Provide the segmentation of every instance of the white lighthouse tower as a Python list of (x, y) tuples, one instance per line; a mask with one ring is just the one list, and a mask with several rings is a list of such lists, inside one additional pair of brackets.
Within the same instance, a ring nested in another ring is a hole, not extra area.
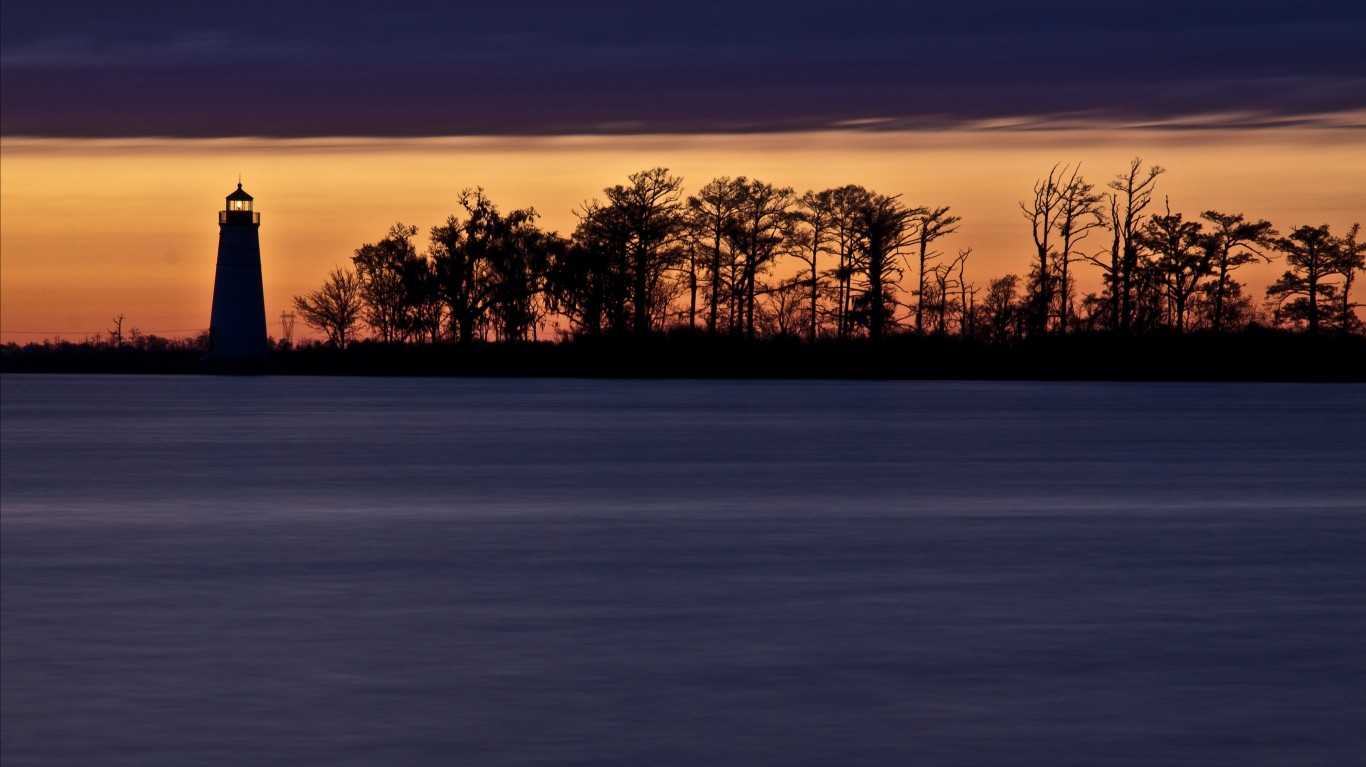
[(259, 240), (260, 214), (253, 211), (253, 199), (238, 182), (236, 191), (227, 196), (225, 209), (219, 213), (220, 234), (210, 327), (209, 354), (215, 360), (249, 360), (265, 358), (267, 350), (267, 337)]

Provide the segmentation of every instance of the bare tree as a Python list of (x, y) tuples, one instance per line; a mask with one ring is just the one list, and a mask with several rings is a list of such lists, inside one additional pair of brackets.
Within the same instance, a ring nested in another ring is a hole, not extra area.
[(107, 331), (112, 345), (116, 347), (121, 347), (124, 341), (123, 332), (123, 325), (126, 315), (122, 313), (112, 318), (113, 327)]
[(761, 292), (765, 298), (761, 313), (765, 334), (770, 337), (791, 336), (803, 332), (806, 316), (805, 293), (806, 281), (801, 275), (795, 275), (773, 286), (764, 288)]
[(1087, 256), (1086, 260), (1102, 268), (1106, 285), (1112, 329), (1128, 333), (1133, 327), (1137, 292), (1140, 278), (1140, 245), (1138, 235), (1143, 223), (1143, 212), (1151, 202), (1156, 180), (1166, 170), (1158, 165), (1143, 171), (1141, 158), (1134, 158), (1126, 172), (1122, 173), (1108, 185), (1112, 192), (1107, 195), (1110, 209), (1108, 225), (1113, 235), (1107, 261), (1099, 256)]
[(971, 253), (971, 249), (962, 249), (952, 262), (934, 266), (930, 271), (930, 281), (925, 292), (928, 299), (926, 303), (927, 312), (933, 324), (935, 335), (947, 336), (950, 319), (954, 314), (958, 314), (961, 331), (965, 304), (960, 302), (959, 297), (965, 290), (964, 274), (966, 262)]
[(305, 324), (326, 334), (329, 343), (337, 348), (344, 348), (352, 341), (360, 321), (364, 306), (359, 278), (352, 272), (339, 266), (334, 268), (320, 288), (308, 294), (294, 297), (294, 305)]
[(1094, 186), (1079, 175), (1079, 164), (1070, 174), (1061, 191), (1060, 209), (1057, 219), (1057, 229), (1062, 243), (1055, 260), (1058, 275), (1059, 333), (1066, 334), (1069, 326), (1073, 289), (1069, 265), (1080, 259), (1075, 252), (1077, 245), (1088, 236), (1090, 231), (1104, 225), (1104, 218), (1101, 206), (1103, 195), (1095, 191)]
[(1058, 226), (1063, 206), (1063, 189), (1065, 182), (1061, 179), (1067, 172), (1067, 167), (1056, 163), (1050, 170), (1047, 177), (1035, 182), (1032, 199), (1020, 202), (1019, 206), (1024, 216), (1031, 224), (1031, 234), (1035, 249), (1035, 259), (1031, 272), (1030, 289), (1035, 329), (1037, 333), (1047, 333), (1052, 302), (1053, 272), (1051, 261), (1054, 257), (1054, 248), (1051, 238)]
[(959, 318), (959, 332), (961, 336), (969, 338), (972, 334), (975, 308), (974, 303), (976, 289), (967, 282), (965, 274), (967, 262), (972, 253), (972, 248), (960, 249), (957, 256), (950, 266), (959, 295), (957, 307)]
[(923, 295), (925, 290), (927, 264), (931, 264), (942, 254), (932, 249), (933, 242), (956, 231), (962, 217), (949, 215), (949, 206), (935, 208), (918, 208), (911, 218), (911, 224), (915, 230), (912, 240), (916, 246), (918, 254), (915, 324), (916, 334), (923, 335)]

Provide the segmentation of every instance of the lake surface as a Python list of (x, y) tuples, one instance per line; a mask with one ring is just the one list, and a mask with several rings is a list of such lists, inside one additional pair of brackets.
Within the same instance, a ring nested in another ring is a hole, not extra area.
[(10, 765), (469, 764), (504, 765), (1345, 765), (1366, 751), (1366, 385), (508, 380), (39, 376), (0, 378), (0, 757)]

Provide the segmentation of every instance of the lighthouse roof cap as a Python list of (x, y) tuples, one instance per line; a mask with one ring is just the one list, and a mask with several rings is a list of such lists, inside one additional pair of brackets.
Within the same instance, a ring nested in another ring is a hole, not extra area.
[(226, 199), (230, 201), (235, 200), (252, 201), (254, 198), (243, 190), (241, 182), (237, 184), (237, 189), (229, 195)]

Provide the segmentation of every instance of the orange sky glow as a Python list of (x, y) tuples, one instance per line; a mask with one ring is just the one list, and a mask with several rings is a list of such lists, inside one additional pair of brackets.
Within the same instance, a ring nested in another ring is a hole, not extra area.
[[(116, 314), (126, 314), (125, 328), (168, 337), (189, 336), (208, 326), (217, 244), (217, 214), (240, 174), (259, 211), (266, 306), (272, 336), (292, 296), (317, 287), (333, 265), (347, 263), (355, 247), (380, 239), (396, 220), (419, 226), (421, 248), (427, 230), (453, 212), (460, 189), (482, 185), (499, 208), (535, 207), (544, 227), (568, 236), (575, 226), (574, 208), (635, 171), (661, 165), (684, 177), (689, 194), (714, 177), (744, 175), (803, 191), (853, 183), (887, 194), (901, 194), (909, 204), (948, 205), (964, 219), (959, 232), (942, 241), (944, 251), (973, 248), (967, 277), (980, 285), (1001, 274), (1027, 272), (1032, 241), (1017, 205), (1054, 163), (1081, 163), (1082, 174), (1101, 187), (1136, 157), (1168, 169), (1159, 181), (1157, 210), (1168, 196), (1173, 210), (1194, 218), (1207, 209), (1269, 219), (1283, 232), (1300, 225), (1329, 223), (1338, 234), (1366, 216), (1366, 132), (1361, 127), (1224, 129), (1157, 128), (1036, 130), (986, 127), (951, 131), (794, 133), (767, 135), (538, 137), (398, 139), (0, 139), (0, 341), (81, 340), (105, 332)], [(1257, 295), (1284, 268), (1275, 264), (1238, 273)], [(1081, 266), (1081, 290), (1099, 289), (1097, 269)], [(1087, 244), (1101, 250), (1103, 234)], [(301, 325), (295, 336), (312, 337)]]

